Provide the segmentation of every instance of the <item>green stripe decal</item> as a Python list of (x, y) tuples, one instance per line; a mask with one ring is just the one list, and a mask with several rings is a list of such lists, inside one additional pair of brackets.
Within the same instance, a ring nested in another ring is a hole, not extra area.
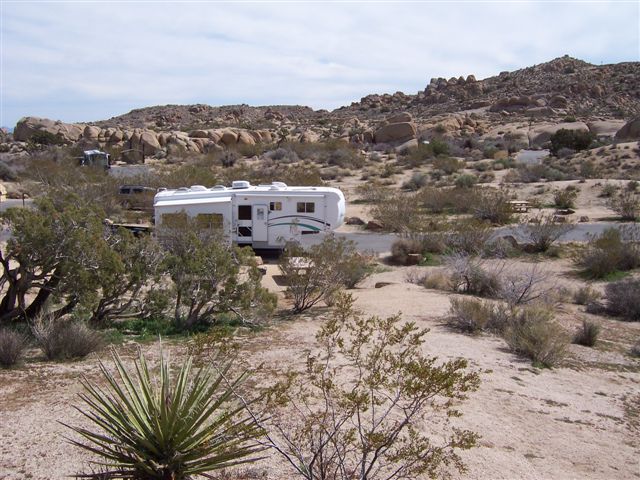
[(271, 225), (269, 225), (269, 227), (282, 226), (291, 225), (295, 225), (308, 228), (314, 231), (320, 231), (320, 228), (311, 225), (300, 223), (296, 223), (290, 222), (288, 223), (282, 223)]

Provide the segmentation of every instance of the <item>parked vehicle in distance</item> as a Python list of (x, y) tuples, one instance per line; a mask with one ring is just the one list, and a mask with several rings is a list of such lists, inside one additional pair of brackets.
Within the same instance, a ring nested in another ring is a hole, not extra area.
[(195, 219), (197, 224), (204, 228), (215, 227), (222, 228), (229, 240), (239, 245), (247, 245), (260, 249), (282, 249), (288, 241), (298, 240), (301, 235), (312, 234), (336, 229), (343, 223), (345, 212), (345, 198), (342, 192), (337, 188), (307, 186), (291, 187), (281, 182), (255, 186), (246, 181), (233, 181), (231, 188), (220, 185), (209, 188), (199, 185), (171, 190), (160, 189), (154, 199), (155, 227), (170, 226), (180, 227), (189, 218)]
[(101, 167), (105, 169), (110, 169), (111, 165), (110, 160), (110, 156), (108, 153), (97, 150), (88, 150), (83, 152), (83, 156), (80, 159), (80, 165), (82, 166)]
[(121, 185), (118, 190), (118, 197), (122, 206), (126, 209), (139, 210), (147, 210), (151, 211), (153, 207), (153, 201), (156, 191), (154, 188), (138, 185)]

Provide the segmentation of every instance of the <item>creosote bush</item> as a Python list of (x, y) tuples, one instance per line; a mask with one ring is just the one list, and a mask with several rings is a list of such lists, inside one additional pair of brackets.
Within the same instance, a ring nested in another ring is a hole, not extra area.
[(7, 368), (13, 366), (20, 360), (28, 343), (27, 337), (22, 333), (6, 327), (0, 328), (0, 367)]
[(619, 215), (622, 221), (637, 221), (640, 217), (640, 196), (633, 191), (626, 191), (622, 192), (617, 196), (611, 198), (608, 203), (608, 206)]
[(559, 209), (568, 209), (575, 208), (575, 203), (577, 196), (577, 192), (572, 189), (567, 189), (561, 190), (556, 190), (553, 195), (554, 202), (554, 206)]
[(287, 285), (286, 294), (293, 300), (293, 313), (299, 313), (312, 307), (322, 300), (333, 302), (333, 293), (342, 288), (354, 288), (361, 281), (372, 273), (371, 264), (371, 259), (357, 252), (354, 242), (329, 234), (320, 244), (312, 246), (307, 250), (296, 244), (288, 245), (280, 259), (279, 266)]
[(599, 335), (601, 331), (600, 325), (585, 319), (574, 335), (572, 342), (583, 346), (594, 347), (597, 341)]
[(533, 252), (545, 252), (563, 235), (570, 231), (574, 227), (570, 224), (566, 223), (558, 223), (553, 215), (546, 215), (542, 214), (529, 219), (528, 223), (521, 224), (520, 230), (531, 246)]
[[(353, 297), (343, 294), (338, 297), (333, 311), (316, 336), (318, 352), (307, 356), (306, 369), (298, 371), (287, 370), (286, 378), (277, 383), (270, 391), (270, 419), (265, 422), (268, 442), (302, 478), (323, 480), (435, 478), (443, 476), (452, 468), (462, 472), (466, 470), (458, 452), (475, 446), (479, 436), (471, 431), (450, 428), (449, 418), (462, 415), (455, 407), (479, 386), (478, 373), (468, 371), (466, 359), (457, 359), (444, 362), (423, 353), (424, 336), (428, 331), (419, 329), (414, 323), (402, 321), (399, 315), (386, 318), (364, 317), (353, 308)], [(425, 433), (419, 426), (425, 419), (439, 430), (431, 436)]]
[(588, 285), (580, 288), (574, 292), (573, 297), (573, 301), (578, 305), (587, 305), (598, 301), (601, 297), (600, 292)]

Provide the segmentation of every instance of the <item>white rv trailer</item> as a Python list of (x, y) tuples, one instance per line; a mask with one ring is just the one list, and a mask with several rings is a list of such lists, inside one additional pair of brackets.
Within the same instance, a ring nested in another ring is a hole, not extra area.
[(234, 181), (230, 188), (220, 185), (209, 188), (197, 185), (173, 190), (161, 190), (154, 196), (154, 213), (156, 226), (168, 225), (187, 216), (195, 219), (198, 224), (220, 226), (231, 241), (239, 245), (248, 245), (258, 249), (281, 249), (289, 241), (297, 240), (303, 235), (333, 230), (343, 223), (345, 212), (345, 197), (339, 189), (326, 187), (291, 187), (282, 182), (253, 186), (248, 181)]

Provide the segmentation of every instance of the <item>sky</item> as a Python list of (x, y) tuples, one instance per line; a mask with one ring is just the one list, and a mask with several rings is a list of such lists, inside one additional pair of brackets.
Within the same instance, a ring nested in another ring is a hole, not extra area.
[(0, 126), (13, 127), (22, 116), (38, 116), (70, 122), (88, 122), (105, 119), (143, 106), (202, 103), (213, 105), (245, 104), (254, 105), (298, 104), (331, 110), (373, 93), (416, 92), (424, 89), (431, 78), (473, 74), (479, 79), (551, 60), (565, 54), (597, 64), (640, 60), (640, 0), (597, 2), (522, 1), (398, 2), (262, 2), (24, 1), (0, 0)]

